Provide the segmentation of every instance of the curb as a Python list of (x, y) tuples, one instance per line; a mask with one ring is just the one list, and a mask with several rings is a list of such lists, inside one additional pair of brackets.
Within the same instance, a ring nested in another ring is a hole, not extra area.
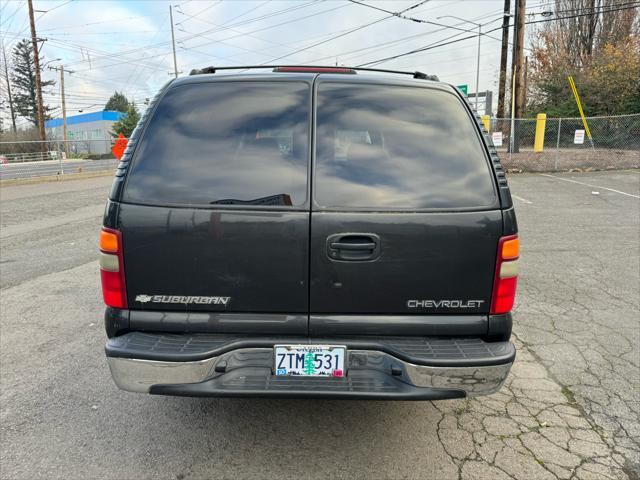
[(0, 186), (6, 186), (32, 184), (46, 182), (67, 181), (89, 178), (107, 176), (113, 176), (116, 169), (110, 169), (108, 170), (104, 170), (88, 172), (50, 175), (35, 177), (11, 179), (0, 180)]

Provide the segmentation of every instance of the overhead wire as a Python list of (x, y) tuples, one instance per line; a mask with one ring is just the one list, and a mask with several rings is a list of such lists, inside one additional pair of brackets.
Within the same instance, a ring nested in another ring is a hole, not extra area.
[[(376, 65), (405, 56), (451, 44), (470, 39), (477, 38), (477, 34), (447, 41), (442, 40), (438, 42), (406, 52), (371, 61), (356, 66), (361, 67)], [(601, 10), (594, 12), (570, 16), (545, 19), (536, 21), (530, 21), (524, 23), (526, 24), (534, 24), (539, 23), (579, 17), (598, 14), (607, 13), (635, 8), (635, 6), (640, 5), (640, 2), (631, 2), (626, 5), (634, 4), (633, 5), (621, 8)], [(501, 29), (504, 27), (501, 26), (488, 31), (487, 34)]]
[(279, 56), (270, 60), (271, 63), (291, 56), (332, 41), (350, 34), (356, 32), (392, 18), (398, 14), (402, 14), (428, 2), (430, 0), (423, 0), (399, 12), (392, 12), (386, 16), (348, 30), (345, 32), (303, 48), (301, 48), (287, 54)]
[[(340, 5), (342, 6), (332, 8), (301, 17), (297, 17), (275, 25), (270, 25), (253, 31), (248, 33), (253, 33), (273, 28), (298, 21), (342, 8), (347, 5)], [(185, 37), (183, 40), (187, 40), (196, 36), (201, 36), (202, 32), (199, 34)], [(203, 44), (191, 47), (184, 47), (187, 48), (197, 48), (201, 46), (209, 45), (209, 42)], [(118, 65), (119, 62), (110, 64), (103, 65), (103, 69), (110, 66)], [(129, 54), (137, 51), (140, 49), (135, 49), (123, 53)], [(288, 9), (289, 11), (301, 8), (301, 5)], [(308, 5), (318, 3), (316, 0), (302, 5)], [(112, 57), (114, 55), (105, 55), (100, 58)], [(237, 35), (229, 38), (235, 38), (243, 35)], [(89, 70), (84, 68), (81, 72)], [(159, 44), (165, 44), (168, 42), (162, 42)], [(153, 47), (153, 45), (145, 47), (148, 48)], [(82, 62), (77, 62), (72, 64), (74, 65)], [(162, 56), (162, 54), (156, 56)], [(133, 63), (135, 60), (131, 60)], [(282, 12), (283, 10), (278, 11)]]
[[(447, 28), (454, 29), (470, 33), (475, 31), (471, 29), (458, 28), (457, 26), (449, 25), (437, 22), (410, 17), (400, 14), (395, 13), (391, 11), (362, 2), (358, 0), (347, 0), (351, 3), (361, 5), (369, 8), (388, 13), (392, 14), (398, 18), (410, 21), (417, 23), (426, 24)], [(501, 42), (501, 39), (489, 35), (485, 33), (480, 33), (480, 35), (488, 37)], [(467, 23), (473, 23), (472, 21)]]
[[(11, 15), (7, 16), (0, 24), (0, 26), (4, 26), (7, 22), (11, 22), (15, 16), (22, 6), (24, 2), (20, 1), (22, 2), (18, 2), (18, 5)], [(8, 4), (3, 7), (3, 8), (7, 8)]]
[[(434, 30), (426, 32), (415, 34), (385, 42), (360, 48), (346, 52), (342, 52), (325, 57), (312, 59), (308, 63), (326, 60), (328, 58), (332, 58), (336, 57), (340, 58), (346, 56), (350, 57), (352, 59), (367, 55), (374, 51), (381, 50), (392, 45), (397, 45), (418, 38), (435, 34), (447, 30), (447, 28), (442, 28)], [(351, 56), (352, 53), (358, 53), (366, 50), (373, 50), (370, 52), (362, 53), (358, 55)], [(461, 34), (455, 34), (451, 38), (459, 35)], [(475, 18), (472, 20), (478, 20), (481, 18)], [(491, 21), (486, 24), (492, 23)]]
[[(221, 39), (224, 41), (230, 40), (235, 38), (247, 36), (247, 35), (271, 29), (321, 15), (323, 14), (332, 12), (346, 7), (349, 4), (344, 4), (337, 7), (334, 7), (301, 17), (297, 17), (278, 24), (265, 26), (249, 32), (244, 32), (228, 37)], [(211, 33), (201, 32), (197, 34), (194, 34), (189, 38), (182, 40), (189, 40), (198, 37), (205, 37)], [(197, 48), (208, 45), (208, 42), (186, 48)], [(236, 25), (232, 25), (222, 29), (229, 29)], [(309, 2), (313, 4), (317, 2)]]
[[(302, 8), (313, 4), (320, 3), (318, 0), (313, 0), (313, 1), (291, 7), (266, 14), (260, 17), (255, 17), (231, 26), (250, 23), (257, 20), (273, 16), (275, 16)], [(99, 61), (117, 56), (127, 55), (138, 52), (147, 48), (164, 45), (170, 45), (170, 40), (156, 44), (141, 48), (137, 48), (122, 52), (117, 52), (103, 55), (94, 59), (95, 61)], [(183, 41), (191, 39), (208, 32), (214, 31), (216, 29), (211, 29), (208, 31), (198, 33), (200, 34), (188, 36), (182, 39)], [(289, 23), (293, 21), (297, 21), (308, 17), (299, 17), (283, 23)], [(82, 63), (86, 60), (82, 60), (71, 64), (73, 65)], [(283, 24), (279, 24), (273, 26), (265, 27), (265, 29), (272, 28)], [(115, 64), (105, 65), (110, 66)]]

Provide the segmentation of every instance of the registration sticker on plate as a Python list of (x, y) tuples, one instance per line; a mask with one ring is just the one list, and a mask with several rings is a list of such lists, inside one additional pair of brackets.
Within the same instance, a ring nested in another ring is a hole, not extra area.
[(346, 346), (319, 345), (276, 345), (274, 348), (274, 357), (275, 359), (274, 370), (275, 375), (321, 376), (339, 377), (345, 377), (345, 364)]

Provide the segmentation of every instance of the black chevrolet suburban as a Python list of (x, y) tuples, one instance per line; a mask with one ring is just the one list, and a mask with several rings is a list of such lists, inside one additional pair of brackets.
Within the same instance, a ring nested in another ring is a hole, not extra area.
[(373, 72), (362, 69), (315, 67), (284, 67), (228, 73), (211, 67), (172, 81), (161, 89), (134, 131), (118, 167), (100, 231), (100, 265), (107, 335), (106, 354), (114, 382), (123, 390), (166, 395), (433, 400), (493, 393), (501, 387), (516, 356), (510, 339), (519, 250), (515, 214), (505, 175), (487, 131), (458, 90), (419, 72)]

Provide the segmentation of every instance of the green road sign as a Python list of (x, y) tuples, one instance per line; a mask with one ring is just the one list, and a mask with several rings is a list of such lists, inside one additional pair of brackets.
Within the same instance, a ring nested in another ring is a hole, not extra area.
[(466, 84), (462, 84), (464, 85), (459, 85), (455, 88), (457, 88), (466, 96), (468, 96), (468, 85)]

